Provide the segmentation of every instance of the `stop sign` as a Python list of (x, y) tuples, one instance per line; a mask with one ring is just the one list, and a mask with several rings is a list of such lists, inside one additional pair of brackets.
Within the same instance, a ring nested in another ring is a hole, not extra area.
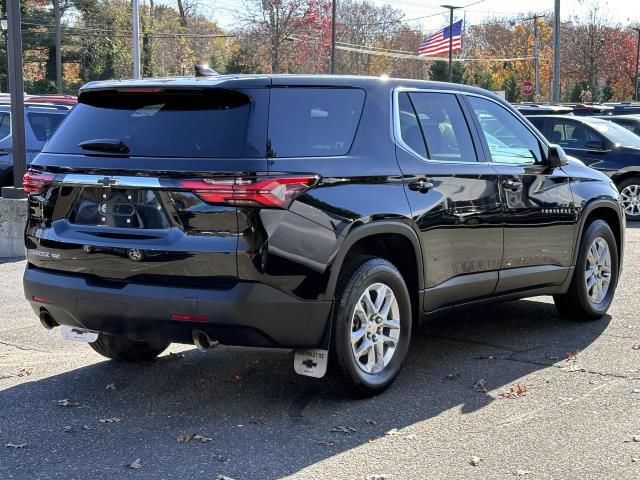
[(535, 88), (533, 83), (529, 81), (524, 81), (526, 82), (523, 82), (521, 87), (521, 91), (523, 95), (530, 95), (534, 94)]

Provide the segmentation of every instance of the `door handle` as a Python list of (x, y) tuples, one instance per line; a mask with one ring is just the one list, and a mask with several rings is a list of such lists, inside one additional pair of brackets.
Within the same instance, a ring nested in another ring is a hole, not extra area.
[(417, 191), (421, 193), (426, 193), (435, 186), (434, 185), (433, 183), (428, 181), (425, 179), (420, 179), (414, 182), (408, 184), (409, 189), (413, 191)]
[(509, 190), (513, 192), (516, 192), (521, 190), (523, 185), (520, 181), (510, 180), (505, 180), (502, 182), (502, 186), (507, 190)]

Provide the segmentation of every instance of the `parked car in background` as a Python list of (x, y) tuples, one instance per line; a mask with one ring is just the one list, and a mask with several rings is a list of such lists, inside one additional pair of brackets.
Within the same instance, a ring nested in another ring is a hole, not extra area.
[(24, 277), (24, 293), (45, 328), (58, 328), (69, 338), (85, 341), (99, 354), (116, 360), (139, 361), (154, 359), (173, 341), (208, 349), (217, 344), (294, 349), (293, 366), (298, 374), (325, 378), (328, 386), (351, 397), (367, 397), (385, 390), (398, 375), (411, 341), (411, 331), (433, 316), (461, 305), (551, 294), (562, 315), (578, 320), (594, 320), (605, 314), (613, 299), (624, 251), (624, 218), (618, 192), (606, 176), (566, 156), (560, 148), (552, 145), (504, 100), (484, 90), (462, 85), (400, 79), (312, 75), (218, 75), (208, 78), (92, 82), (81, 89), (79, 102), (23, 177), (30, 207), (25, 233), (27, 261)]
[[(33, 159), (41, 150), (48, 139), (53, 133), (69, 111), (71, 107), (60, 105), (36, 104), (25, 104), (25, 143), (27, 164), (30, 164)], [(13, 153), (11, 131), (11, 106), (0, 104), (0, 185), (5, 186), (13, 185)]]
[(587, 165), (603, 172), (611, 178), (621, 193), (621, 201), (624, 207), (627, 220), (633, 221), (640, 220), (640, 138), (624, 127), (605, 119), (592, 117), (564, 116), (540, 116), (528, 118), (530, 122), (552, 143), (560, 145), (568, 154), (577, 158)]
[(640, 114), (632, 114), (630, 115), (614, 115), (602, 116), (596, 117), (607, 120), (622, 126), (633, 133), (640, 136)]
[(524, 104), (518, 104), (514, 105), (519, 112), (526, 116), (549, 115), (565, 115), (573, 113), (573, 108), (561, 105), (539, 104), (526, 103)]
[(607, 111), (603, 112), (603, 114), (608, 115), (619, 115), (636, 114), (640, 114), (640, 103), (621, 102), (619, 103), (604, 103), (605, 106), (611, 107), (611, 109)]
[(564, 106), (572, 108), (573, 112), (572, 113), (577, 116), (585, 116), (606, 115), (613, 111), (613, 107), (605, 105), (599, 104), (570, 103), (562, 105)]

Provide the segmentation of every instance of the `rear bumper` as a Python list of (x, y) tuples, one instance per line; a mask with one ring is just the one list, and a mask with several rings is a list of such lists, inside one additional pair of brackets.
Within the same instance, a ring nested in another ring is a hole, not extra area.
[[(94, 284), (88, 277), (42, 270), (27, 266), (23, 277), (25, 295), (36, 313), (46, 308), (58, 323), (138, 339), (160, 338), (182, 343), (192, 343), (192, 329), (197, 328), (208, 333), (210, 337), (228, 345), (293, 348), (300, 347), (317, 347), (323, 345), (332, 302), (302, 301), (264, 284), (241, 282), (227, 290), (177, 287), (131, 283), (110, 285), (105, 283)], [(170, 321), (171, 314), (206, 316), (206, 321)], [(52, 302), (33, 301), (34, 297)]]

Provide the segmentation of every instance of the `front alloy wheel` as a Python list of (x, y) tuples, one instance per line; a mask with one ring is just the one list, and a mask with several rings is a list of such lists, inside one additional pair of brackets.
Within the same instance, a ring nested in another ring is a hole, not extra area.
[(370, 397), (384, 391), (397, 378), (410, 343), (412, 310), (410, 296), (403, 277), (396, 267), (386, 259), (371, 257), (360, 257), (353, 260), (341, 273), (335, 298), (331, 340), (327, 373), (323, 380), (333, 390), (340, 395), (356, 398)]
[(627, 220), (632, 221), (640, 221), (640, 178), (635, 178), (635, 177), (623, 181), (618, 186), (620, 193), (620, 201), (624, 209)]
[(586, 258), (585, 281), (588, 296), (592, 303), (596, 305), (601, 303), (607, 295), (611, 279), (611, 253), (608, 244), (602, 237), (598, 237), (592, 243)]

